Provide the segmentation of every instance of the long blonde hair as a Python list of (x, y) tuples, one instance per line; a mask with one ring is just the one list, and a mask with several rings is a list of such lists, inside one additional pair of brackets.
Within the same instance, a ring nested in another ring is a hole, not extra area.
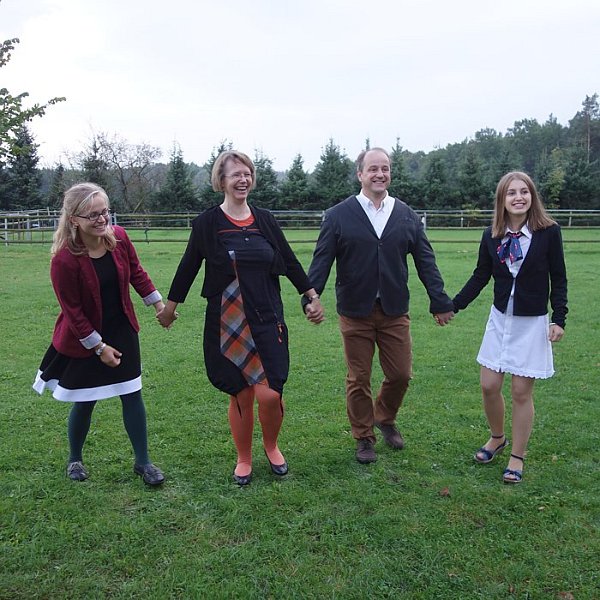
[[(103, 198), (109, 209), (109, 198), (103, 188), (93, 183), (86, 182), (72, 185), (65, 193), (59, 222), (53, 237), (53, 242), (51, 250), (53, 256), (66, 246), (73, 255), (86, 255), (88, 251), (79, 234), (78, 228), (73, 225), (71, 217), (79, 215), (84, 212), (97, 194)], [(117, 241), (113, 229), (109, 222), (103, 239), (104, 245), (110, 252), (116, 247)]]
[(508, 188), (514, 179), (519, 179), (524, 181), (529, 190), (531, 197), (531, 205), (527, 214), (527, 226), (532, 232), (544, 229), (557, 223), (548, 215), (533, 181), (530, 176), (523, 172), (514, 171), (506, 174), (500, 179), (496, 189), (494, 212), (492, 224), (492, 237), (497, 238), (501, 238), (505, 235), (507, 223), (507, 212), (505, 206), (505, 201)]

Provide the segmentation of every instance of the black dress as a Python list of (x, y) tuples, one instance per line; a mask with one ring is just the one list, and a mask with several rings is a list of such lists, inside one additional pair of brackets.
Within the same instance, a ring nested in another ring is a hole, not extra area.
[[(274, 248), (255, 225), (239, 226), (231, 222), (222, 212), (217, 220), (219, 240), (228, 251), (234, 251), (236, 270), (240, 286), (245, 314), (270, 388), (281, 394), (289, 372), (288, 331), (285, 324), (278, 277), (270, 273), (274, 254)], [(204, 357), (208, 378), (217, 389), (231, 395), (236, 395), (249, 385), (239, 368), (220, 352), (221, 293), (208, 298), (204, 335)]]
[(106, 252), (103, 257), (91, 260), (100, 283), (102, 307), (102, 328), (100, 332), (104, 342), (122, 352), (121, 362), (118, 367), (107, 367), (96, 355), (86, 358), (72, 358), (60, 353), (51, 345), (43, 358), (33, 386), (40, 394), (46, 389), (50, 389), (57, 400), (75, 402), (93, 401), (131, 393), (141, 389), (141, 361), (138, 335), (123, 312), (116, 269), (111, 252)]

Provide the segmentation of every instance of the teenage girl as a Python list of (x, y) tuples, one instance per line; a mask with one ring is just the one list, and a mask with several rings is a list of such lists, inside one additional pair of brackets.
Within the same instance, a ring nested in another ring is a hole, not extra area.
[[(494, 276), (494, 299), (477, 359), (482, 368), (480, 377), (484, 409), (491, 431), (491, 437), (474, 455), (475, 462), (484, 464), (490, 462), (510, 444), (505, 435), (504, 422), (505, 407), (502, 386), (505, 372), (511, 374), (512, 418), (512, 452), (502, 481), (512, 484), (522, 482), (524, 459), (534, 419), (533, 389), (535, 380), (549, 378), (554, 374), (552, 344), (563, 337), (567, 310), (567, 281), (560, 227), (547, 214), (531, 178), (523, 172), (511, 172), (501, 177), (496, 190), (493, 224), (484, 231), (480, 245), (477, 265), (471, 277), (453, 300), (455, 313), (466, 308)], [(548, 316), (548, 300), (552, 309), (551, 321)]]

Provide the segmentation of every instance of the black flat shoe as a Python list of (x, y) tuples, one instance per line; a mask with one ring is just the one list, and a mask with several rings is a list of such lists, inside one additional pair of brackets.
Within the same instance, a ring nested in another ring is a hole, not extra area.
[(265, 450), (265, 454), (270, 465), (272, 473), (278, 476), (283, 476), (287, 474), (289, 469), (288, 464), (285, 460), (282, 465), (276, 465), (271, 462)]
[(80, 461), (69, 462), (66, 469), (66, 474), (71, 480), (78, 481), (83, 481), (88, 478), (88, 474), (82, 462)]
[(252, 479), (252, 470), (248, 475), (242, 476), (236, 475), (235, 473), (235, 469), (234, 467), (233, 478), (234, 482), (240, 486), (244, 486), (250, 484)]
[(138, 475), (142, 476), (143, 481), (148, 485), (153, 486), (157, 486), (162, 484), (165, 479), (164, 475), (160, 469), (151, 463), (144, 465), (140, 465), (136, 463), (134, 466), (134, 472)]

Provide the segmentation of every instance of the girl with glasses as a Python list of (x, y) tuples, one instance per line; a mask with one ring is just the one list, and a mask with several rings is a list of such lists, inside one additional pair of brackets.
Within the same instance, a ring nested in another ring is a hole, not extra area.
[(110, 223), (109, 200), (105, 190), (92, 183), (79, 183), (66, 191), (59, 223), (53, 239), (51, 269), (51, 281), (61, 309), (56, 322), (51, 344), (42, 361), (33, 386), (39, 394), (48, 388), (57, 400), (72, 403), (68, 421), (68, 435), (70, 452), (66, 475), (73, 480), (82, 481), (88, 478), (88, 471), (83, 462), (82, 451), (90, 426), (92, 413), (98, 400), (119, 396), (122, 402), (123, 420), (135, 454), (134, 472), (142, 477), (146, 484), (154, 486), (164, 483), (164, 474), (149, 460), (147, 444), (146, 414), (141, 392), (141, 365), (138, 335), (139, 327), (129, 292), (131, 284), (147, 306), (152, 304), (158, 314), (164, 307), (162, 297), (141, 265), (135, 250), (124, 229)]

